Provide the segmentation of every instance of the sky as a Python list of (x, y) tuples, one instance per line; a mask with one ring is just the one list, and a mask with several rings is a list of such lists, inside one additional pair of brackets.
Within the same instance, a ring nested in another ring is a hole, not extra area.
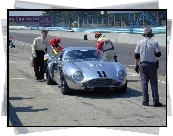
[(52, 7), (46, 4), (39, 4), (24, 2), (20, 1), (16, 1), (15, 6), (16, 7), (21, 8), (19, 7), (23, 8), (27, 8), (27, 10), (29, 6), (30, 8), (31, 9), (49, 9)]

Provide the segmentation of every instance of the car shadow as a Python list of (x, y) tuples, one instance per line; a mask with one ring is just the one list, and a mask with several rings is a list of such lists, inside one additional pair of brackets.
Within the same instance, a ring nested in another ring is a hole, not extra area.
[[(10, 121), (12, 126), (14, 127), (23, 126), (23, 125), (20, 119), (17, 114), (17, 113), (22, 112), (38, 112), (48, 110), (47, 108), (37, 109), (32, 109), (32, 106), (26, 107), (13, 107), (11, 103), (10, 102), (9, 100), (8, 114), (8, 118)], [(9, 121), (7, 122), (9, 123)], [(7, 125), (9, 126), (9, 124)]]
[(128, 80), (128, 82), (140, 82), (142, 80)]
[(122, 98), (127, 98), (136, 97), (140, 97), (142, 96), (142, 92), (141, 91), (129, 88), (128, 87), (125, 93), (119, 93), (115, 91), (106, 91), (108, 90), (100, 91), (85, 91), (81, 90), (81, 91), (79, 90), (75, 91), (77, 90), (73, 91), (75, 90), (71, 91), (71, 93), (69, 95), (69, 96), (73, 96), (86, 98), (97, 99), (107, 99)]

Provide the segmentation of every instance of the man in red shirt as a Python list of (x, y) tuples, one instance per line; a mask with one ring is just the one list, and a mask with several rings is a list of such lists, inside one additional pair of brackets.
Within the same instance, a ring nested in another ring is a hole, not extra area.
[[(52, 53), (54, 54), (54, 58), (63, 48), (59, 45), (60, 41), (60, 38), (55, 38), (50, 40), (49, 39), (49, 43), (52, 49)], [(44, 73), (46, 73), (47, 66), (47, 62), (49, 59), (49, 54), (45, 53), (44, 58)], [(45, 51), (46, 53), (46, 50)]]
[(54, 54), (59, 54), (57, 53), (63, 49), (59, 44), (60, 42), (60, 38), (54, 38), (56, 39), (51, 39), (49, 42), (53, 50)]
[(110, 61), (113, 59), (114, 59), (116, 63), (117, 61), (117, 55), (116, 57), (114, 47), (110, 39), (104, 35), (103, 35), (99, 32), (95, 32), (95, 37), (97, 40), (96, 44), (96, 48), (101, 52), (102, 52), (105, 57)]

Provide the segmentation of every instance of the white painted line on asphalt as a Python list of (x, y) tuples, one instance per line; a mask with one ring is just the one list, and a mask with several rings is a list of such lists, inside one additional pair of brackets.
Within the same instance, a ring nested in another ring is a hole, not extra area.
[[(132, 72), (127, 72), (128, 75), (126, 76), (139, 76), (139, 74), (131, 73)], [(167, 83), (164, 81), (158, 80), (158, 82), (165, 84)]]
[(130, 75), (127, 76), (139, 76), (139, 74), (128, 72), (126, 73)]
[(160, 82), (166, 84), (166, 82), (162, 81)]
[(9, 78), (12, 79), (21, 79), (19, 80), (23, 79), (27, 79), (25, 78)]
[(31, 44), (26, 42), (16, 40), (14, 41), (20, 44), (30, 45), (31, 47)]
[(167, 82), (158, 80), (158, 82), (160, 82), (164, 84), (167, 84), (165, 83)]
[(136, 66), (134, 65), (128, 65), (131, 66)]
[(135, 73), (128, 75), (129, 76), (140, 76), (137, 74), (133, 74)]
[(158, 83), (160, 83), (167, 84), (165, 83), (167, 82), (163, 81), (158, 80)]
[(133, 76), (134, 75), (138, 76), (139, 75), (134, 73), (128, 72), (126, 73), (130, 75), (128, 76)]

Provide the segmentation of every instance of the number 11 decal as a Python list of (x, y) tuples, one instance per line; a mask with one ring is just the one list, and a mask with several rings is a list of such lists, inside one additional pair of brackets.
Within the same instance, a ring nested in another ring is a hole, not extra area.
[(97, 72), (99, 75), (99, 77), (107, 77), (106, 73), (104, 72), (106, 71), (97, 71)]

